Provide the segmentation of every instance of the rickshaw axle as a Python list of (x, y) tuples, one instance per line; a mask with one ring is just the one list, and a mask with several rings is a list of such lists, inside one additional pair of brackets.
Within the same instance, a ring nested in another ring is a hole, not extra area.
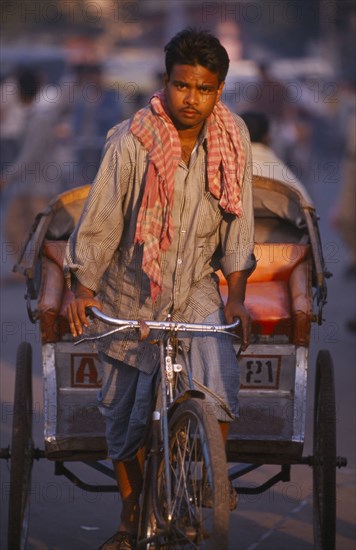
[[(243, 486), (235, 487), (236, 492), (239, 494), (253, 495), (262, 493), (269, 489), (276, 484), (281, 481), (286, 482), (290, 481), (290, 464), (285, 464), (281, 466), (281, 470), (274, 476), (269, 479), (264, 483), (258, 486), (254, 487), (245, 487)], [(262, 466), (261, 464), (247, 464), (241, 465), (241, 464), (236, 466), (229, 469), (229, 478), (231, 481), (240, 477)]]
[[(55, 475), (64, 475), (68, 479), (76, 486), (86, 491), (91, 492), (118, 492), (118, 488), (117, 485), (101, 485), (99, 484), (95, 485), (89, 484), (83, 481), (76, 475), (67, 468), (62, 462), (56, 461), (55, 464)], [(103, 466), (98, 463), (90, 462), (84, 462), (88, 465), (103, 473), (112, 477), (110, 469)]]
[[(311, 466), (317, 465), (316, 464), (316, 460), (314, 456), (312, 455), (308, 455), (310, 456), (302, 457), (301, 462), (301, 464), (305, 464)], [(340, 468), (348, 466), (347, 465), (347, 457), (337, 456), (336, 459), (336, 467)], [(318, 463), (321, 465), (322, 459), (319, 459)]]

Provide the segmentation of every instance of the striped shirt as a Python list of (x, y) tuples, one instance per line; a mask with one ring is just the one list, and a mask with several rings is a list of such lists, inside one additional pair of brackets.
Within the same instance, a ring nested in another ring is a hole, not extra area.
[[(85, 286), (93, 290), (102, 302), (104, 314), (126, 319), (166, 319), (170, 312), (173, 320), (200, 322), (223, 305), (218, 289), (218, 280), (214, 272), (221, 267), (225, 277), (234, 271), (251, 270), (254, 266), (253, 246), (254, 236), (252, 192), (251, 154), (248, 133), (243, 121), (234, 115), (241, 134), (246, 159), (242, 190), (242, 215), (227, 214), (220, 207), (216, 198), (208, 191), (206, 173), (207, 145), (205, 131), (201, 133), (190, 159), (189, 168), (182, 160), (178, 165), (174, 181), (174, 201), (172, 215), (174, 226), (174, 239), (168, 250), (162, 253), (161, 264), (163, 287), (157, 301), (153, 303), (150, 294), (150, 282), (142, 269), (142, 245), (134, 244), (137, 217), (143, 193), (149, 154), (129, 130), (130, 120), (125, 121), (113, 128), (109, 133), (101, 165), (90, 192), (80, 220), (69, 240), (64, 269)], [(108, 355), (147, 372), (151, 371), (158, 356), (158, 349), (147, 341), (143, 342), (132, 341), (132, 335), (118, 333), (99, 341), (99, 349)]]

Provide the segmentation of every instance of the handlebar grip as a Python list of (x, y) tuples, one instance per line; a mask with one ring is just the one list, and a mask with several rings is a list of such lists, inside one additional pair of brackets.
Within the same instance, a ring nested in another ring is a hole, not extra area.
[(89, 316), (93, 315), (91, 307), (90, 306), (85, 308), (85, 312), (86, 316), (91, 317)]
[(96, 316), (95, 311), (100, 311), (99, 309), (93, 306), (88, 306), (85, 308), (85, 312), (86, 316), (90, 318), (91, 319), (95, 319)]

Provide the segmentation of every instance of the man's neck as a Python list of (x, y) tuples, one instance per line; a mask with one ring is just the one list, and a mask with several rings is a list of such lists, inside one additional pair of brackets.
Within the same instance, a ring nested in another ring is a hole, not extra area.
[(177, 128), (177, 130), (181, 144), (195, 144), (198, 138), (204, 124), (203, 122), (202, 124), (198, 125), (200, 126), (189, 128), (183, 128), (181, 129)]
[(188, 167), (189, 166), (190, 158), (193, 150), (195, 146), (201, 132), (204, 123), (198, 127), (191, 128), (182, 130), (177, 130), (179, 136), (181, 147), (182, 155), (182, 159)]

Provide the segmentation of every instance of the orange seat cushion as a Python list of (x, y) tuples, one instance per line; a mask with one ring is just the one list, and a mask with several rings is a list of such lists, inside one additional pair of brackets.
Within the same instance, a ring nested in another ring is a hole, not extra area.
[(42, 343), (58, 341), (60, 332), (58, 322), (58, 312), (60, 308), (63, 294), (64, 284), (64, 279), (60, 269), (55, 263), (44, 256), (41, 263), (41, 284), (38, 298), (37, 307), (40, 323)]
[(268, 282), (252, 282), (247, 285), (245, 304), (252, 318), (252, 333), (260, 335), (285, 335), (290, 338), (292, 334), (292, 326), (290, 296), (289, 297), (288, 283), (284, 281), (270, 281)]
[[(252, 332), (256, 335), (285, 335), (296, 344), (305, 345), (309, 342), (311, 315), (311, 263), (309, 251), (309, 245), (286, 243), (264, 243), (255, 245), (254, 251), (257, 261), (256, 269), (250, 276), (247, 283), (245, 304), (251, 315), (252, 321)], [(228, 292), (227, 282), (221, 271), (218, 271), (222, 298), (226, 303)]]
[(66, 286), (64, 281), (63, 264), (67, 241), (45, 241), (43, 247), (41, 286), (37, 307), (39, 314), (41, 330), (42, 343), (56, 342), (60, 340), (63, 335), (69, 333), (69, 326), (66, 314), (66, 307), (75, 296)]

